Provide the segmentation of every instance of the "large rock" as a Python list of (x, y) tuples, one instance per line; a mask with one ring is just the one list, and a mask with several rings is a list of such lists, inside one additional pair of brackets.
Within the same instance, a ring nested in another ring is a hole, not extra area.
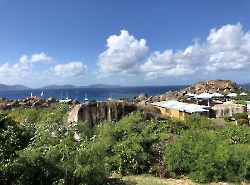
[(229, 91), (233, 91), (238, 89), (238, 88), (236, 83), (229, 80), (211, 80), (207, 82), (203, 81), (198, 82), (187, 88), (182, 91), (186, 93), (188, 92), (198, 94), (206, 92), (214, 93), (215, 92), (222, 92), (227, 90)]
[(76, 105), (68, 114), (68, 123), (83, 121), (87, 121), (90, 127), (92, 127), (104, 120), (108, 121), (109, 122), (116, 121), (122, 118), (122, 116), (126, 115), (136, 110), (137, 108), (136, 104), (126, 102), (124, 101), (120, 101), (100, 102), (92, 101), (85, 104)]

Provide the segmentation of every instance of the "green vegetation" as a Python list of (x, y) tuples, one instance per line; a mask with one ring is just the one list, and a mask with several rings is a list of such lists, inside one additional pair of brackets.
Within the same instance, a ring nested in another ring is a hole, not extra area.
[[(0, 184), (90, 184), (116, 184), (111, 182), (110, 175), (114, 172), (122, 176), (144, 174), (149, 174), (169, 178), (178, 178), (184, 175), (195, 181), (202, 182), (224, 181), (233, 182), (246, 181), (250, 179), (250, 127), (233, 125), (229, 123), (225, 125), (217, 125), (206, 118), (196, 115), (189, 116), (185, 122), (171, 119), (159, 121), (152, 120), (144, 121), (142, 113), (133, 113), (114, 123), (103, 123), (94, 128), (89, 128), (85, 122), (67, 125), (64, 121), (64, 116), (68, 110), (68, 106), (61, 106), (38, 109), (31, 108), (25, 109), (17, 109), (0, 113)], [(236, 115), (241, 119), (245, 115)], [(150, 184), (147, 180), (144, 184)]]
[(233, 121), (233, 117), (228, 115), (226, 115), (222, 118), (224, 118), (224, 121), (229, 122)]

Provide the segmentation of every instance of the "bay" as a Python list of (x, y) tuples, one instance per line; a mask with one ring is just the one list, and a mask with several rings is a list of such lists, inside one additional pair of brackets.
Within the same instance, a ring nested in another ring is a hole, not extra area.
[(103, 101), (107, 100), (111, 95), (112, 99), (117, 99), (126, 98), (131, 99), (137, 96), (141, 93), (146, 93), (150, 96), (154, 96), (157, 95), (162, 94), (169, 91), (178, 91), (188, 86), (142, 86), (138, 87), (128, 87), (106, 88), (84, 88), (62, 89), (43, 89), (45, 90), (40, 89), (18, 90), (12, 90), (0, 91), (0, 97), (14, 100), (17, 99), (24, 99), (31, 95), (36, 96), (41, 96), (42, 91), (43, 93), (43, 98), (48, 99), (46, 98), (53, 97), (57, 99), (65, 99), (67, 93), (69, 99), (76, 99), (82, 103), (84, 103), (85, 95), (86, 94), (89, 101), (92, 100)]

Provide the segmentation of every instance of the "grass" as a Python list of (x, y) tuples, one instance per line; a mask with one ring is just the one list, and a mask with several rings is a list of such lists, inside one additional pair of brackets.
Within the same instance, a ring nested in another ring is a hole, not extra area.
[[(200, 183), (197, 183), (192, 181), (185, 177), (181, 179), (170, 179), (155, 177), (151, 175), (134, 175), (126, 176), (122, 177), (117, 174), (113, 174), (109, 180), (111, 180), (105, 184), (108, 185), (200, 185)], [(209, 183), (205, 185), (238, 185), (234, 183), (227, 183), (221, 182), (219, 183)], [(250, 183), (247, 183), (243, 182), (241, 183), (237, 183), (240, 185), (249, 185)]]

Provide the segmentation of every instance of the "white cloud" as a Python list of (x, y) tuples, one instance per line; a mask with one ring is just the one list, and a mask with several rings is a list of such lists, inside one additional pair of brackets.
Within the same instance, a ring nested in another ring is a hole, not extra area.
[(9, 78), (13, 80), (16, 78), (16, 79), (29, 78), (33, 78), (35, 74), (34, 69), (34, 63), (50, 63), (53, 61), (52, 57), (47, 56), (45, 53), (41, 52), (41, 53), (31, 55), (30, 57), (27, 55), (23, 55), (19, 58), (19, 62), (15, 64), (12, 65), (8, 63), (6, 63), (2, 65), (0, 65), (0, 75), (1, 79), (4, 79)]
[[(87, 66), (82, 63), (77, 61), (71, 62), (64, 64), (58, 64), (52, 67), (53, 58), (48, 56), (43, 53), (37, 53), (39, 54), (34, 54), (30, 56), (23, 55), (19, 58), (19, 62), (15, 64), (11, 64), (7, 63), (0, 65), (0, 78), (4, 83), (11, 84), (18, 83), (30, 85), (29, 81), (37, 86), (46, 85), (46, 83), (50, 83), (52, 82), (56, 83), (61, 82), (63, 83), (64, 81), (70, 83), (77, 77), (82, 77), (85, 73)], [(40, 65), (45, 63), (46, 65)]]
[(45, 53), (42, 52), (38, 54), (33, 54), (30, 59), (31, 62), (35, 63), (36, 62), (41, 62), (50, 63), (54, 60), (53, 59), (45, 54)]
[(158, 51), (154, 52), (141, 67), (142, 72), (149, 78), (155, 78), (167, 76), (180, 76), (187, 75), (195, 73), (198, 69), (200, 58), (201, 57), (199, 52), (198, 52), (200, 45), (197, 43), (193, 45), (188, 47), (183, 51), (174, 52), (170, 49), (166, 50), (162, 53)]
[(46, 54), (42, 52), (40, 53), (31, 55), (30, 57), (26, 55), (22, 55), (20, 58), (19, 62), (23, 64), (30, 63), (36, 63), (40, 62), (45, 63), (51, 63), (53, 60), (53, 58), (46, 55)]
[(209, 71), (219, 71), (242, 70), (249, 70), (250, 64), (250, 33), (248, 32), (244, 33), (242, 29), (242, 25), (238, 23), (239, 24), (233, 25), (226, 25), (217, 30), (212, 28), (209, 35), (207, 38), (207, 42), (205, 46), (207, 53), (208, 59), (206, 65), (206, 69)]
[(70, 62), (66, 64), (60, 64), (56, 65), (49, 70), (54, 73), (57, 76), (66, 76), (73, 77), (71, 76), (75, 77), (84, 75), (85, 72), (87, 68), (87, 66), (82, 63), (78, 61), (73, 61), (75, 62)]
[(114, 35), (110, 36), (107, 40), (107, 50), (100, 54), (98, 64), (99, 68), (99, 72), (103, 75), (107, 75), (107, 76), (115, 74), (124, 75), (131, 75), (137, 73), (139, 68), (138, 66), (140, 62), (144, 59), (147, 52), (148, 48), (146, 44), (146, 40), (144, 39), (137, 40), (125, 30), (121, 30), (121, 34), (119, 35)]
[(238, 23), (234, 25), (227, 24), (229, 25), (222, 26), (220, 29), (213, 28), (207, 37), (206, 41), (201, 44), (197, 42), (183, 50), (178, 50), (177, 52), (173, 52), (171, 48), (162, 52), (162, 53), (158, 51), (154, 52), (141, 67), (142, 72), (148, 77), (153, 78), (168, 76), (177, 76), (190, 75), (196, 73), (198, 70), (200, 74), (207, 72), (211, 72), (234, 71), (250, 71), (250, 32), (243, 32), (241, 23)]

